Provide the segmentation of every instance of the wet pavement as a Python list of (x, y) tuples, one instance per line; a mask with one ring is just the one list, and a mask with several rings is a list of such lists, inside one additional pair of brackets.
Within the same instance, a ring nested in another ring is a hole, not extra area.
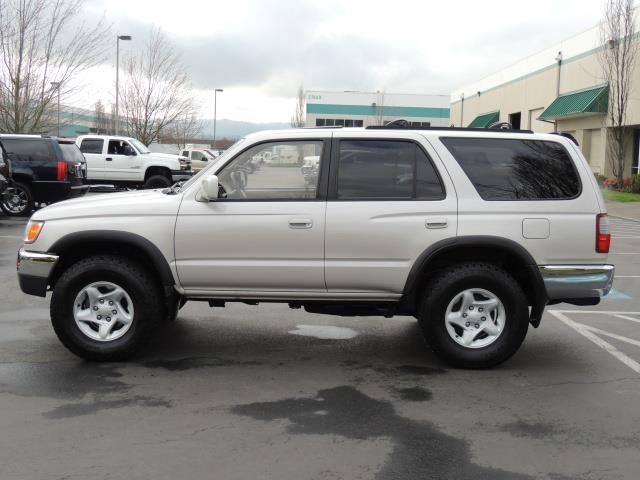
[(622, 220), (614, 222), (614, 252), (610, 258), (618, 266), (615, 292), (596, 307), (553, 306), (538, 329), (531, 329), (521, 351), (503, 366), (487, 371), (452, 370), (426, 350), (414, 318), (343, 318), (309, 314), (271, 303), (259, 306), (236, 305), (212, 309), (205, 303), (188, 303), (176, 321), (155, 332), (136, 359), (127, 363), (93, 364), (77, 359), (58, 342), (48, 321), (48, 300), (20, 294), (15, 274), (15, 258), (25, 221), (0, 217), (0, 479), (279, 479), (476, 479), (640, 479), (640, 369), (640, 314), (640, 224)]

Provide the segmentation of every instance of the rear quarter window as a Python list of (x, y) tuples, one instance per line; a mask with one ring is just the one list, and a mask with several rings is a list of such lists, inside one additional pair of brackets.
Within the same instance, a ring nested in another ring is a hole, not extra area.
[(478, 138), (449, 138), (440, 139), (471, 181), (482, 199), (491, 201), (502, 200), (540, 200), (571, 199), (580, 195), (581, 185), (577, 171), (570, 155), (560, 143), (551, 141), (520, 139)]
[(3, 139), (3, 143), (7, 152), (8, 157), (12, 160), (23, 162), (46, 163), (55, 160), (54, 155), (48, 141), (40, 139), (28, 139)]

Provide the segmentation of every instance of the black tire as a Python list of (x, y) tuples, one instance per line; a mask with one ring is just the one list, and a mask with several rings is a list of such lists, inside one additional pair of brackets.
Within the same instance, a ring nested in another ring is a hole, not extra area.
[[(484, 263), (466, 263), (453, 266), (432, 278), (426, 287), (425, 296), (419, 311), (418, 320), (428, 345), (440, 357), (454, 367), (475, 369), (492, 367), (503, 362), (512, 356), (520, 347), (527, 333), (529, 321), (528, 301), (522, 289), (513, 277), (503, 270), (493, 265)], [(493, 343), (479, 348), (473, 348), (461, 345), (454, 340), (447, 330), (445, 323), (445, 315), (450, 302), (459, 294), (468, 289), (482, 289), (493, 293), (504, 305), (505, 319), (503, 329)]]
[(14, 184), (6, 189), (3, 193), (3, 199), (0, 207), (5, 214), (9, 216), (25, 216), (30, 215), (34, 208), (35, 203), (33, 194), (29, 186), (26, 184), (18, 182), (14, 182)]
[[(166, 314), (161, 287), (147, 270), (137, 263), (126, 258), (115, 255), (98, 255), (81, 260), (70, 266), (61, 276), (56, 283), (51, 300), (50, 311), (53, 328), (59, 339), (71, 352), (85, 359), (95, 361), (116, 361), (128, 358), (135, 353), (149, 326), (155, 322), (162, 320)], [(79, 291), (94, 282), (111, 282), (123, 288), (131, 299), (134, 309), (131, 325), (124, 335), (111, 341), (101, 341), (93, 339), (83, 333), (76, 323), (74, 316), (74, 303)]]
[(170, 179), (166, 176), (161, 174), (155, 174), (157, 175), (152, 175), (147, 179), (143, 185), (143, 189), (152, 189), (165, 188), (170, 187), (172, 183)]

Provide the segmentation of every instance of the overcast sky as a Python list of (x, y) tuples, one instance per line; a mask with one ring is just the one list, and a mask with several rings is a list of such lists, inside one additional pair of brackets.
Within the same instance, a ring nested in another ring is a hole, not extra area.
[[(213, 118), (213, 88), (224, 88), (224, 93), (218, 95), (218, 117), (257, 122), (289, 121), (295, 105), (295, 93), (299, 84), (310, 90), (337, 90), (382, 91), (398, 93), (448, 93), (466, 82), (476, 80), (515, 61), (596, 24), (601, 17), (604, 0), (518, 0), (504, 1), (450, 0), (446, 1), (358, 0), (178, 0), (90, 0), (81, 14), (90, 22), (103, 15), (113, 24), (114, 46), (116, 33), (133, 35), (133, 41), (121, 43), (122, 56), (142, 48), (152, 26), (159, 26), (175, 44), (200, 99), (202, 117)], [(90, 85), (78, 101), (89, 106), (99, 97), (109, 105), (114, 99), (115, 53), (114, 47), (111, 62), (91, 72)]]

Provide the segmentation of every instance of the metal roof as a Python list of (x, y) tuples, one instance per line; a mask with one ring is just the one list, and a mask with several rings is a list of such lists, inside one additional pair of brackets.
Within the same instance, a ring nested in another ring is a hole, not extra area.
[(557, 97), (542, 113), (538, 118), (540, 120), (553, 120), (564, 117), (591, 114), (601, 114), (607, 112), (608, 104), (608, 85), (600, 85), (600, 86), (563, 94)]
[(493, 112), (485, 113), (477, 116), (468, 126), (468, 128), (485, 128), (495, 122), (499, 121), (499, 117), (500, 111), (495, 111)]

